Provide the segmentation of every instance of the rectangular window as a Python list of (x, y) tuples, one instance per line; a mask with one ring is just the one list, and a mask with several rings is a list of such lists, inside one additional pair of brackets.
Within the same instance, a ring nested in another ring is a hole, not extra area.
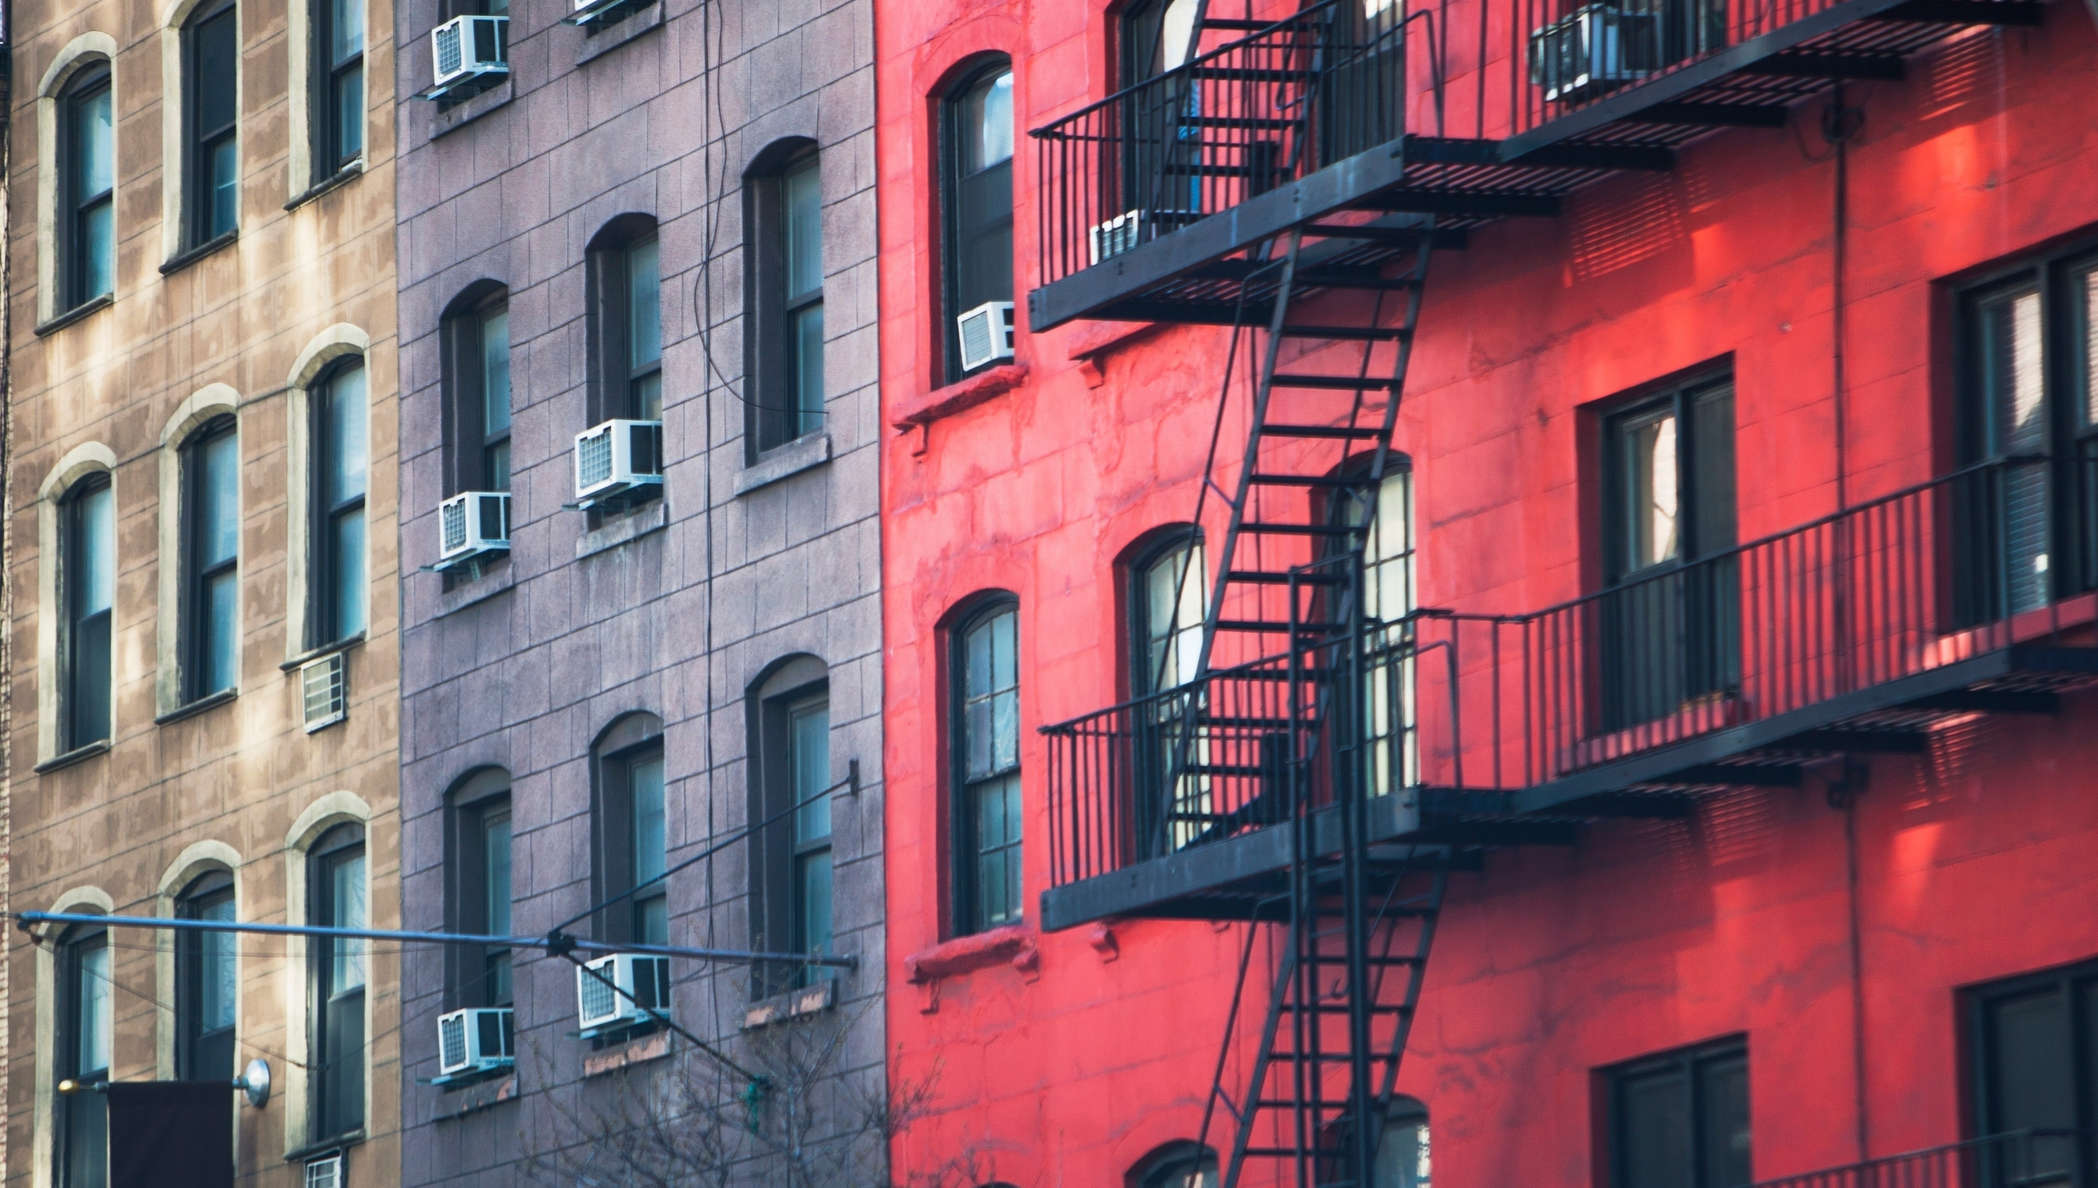
[(2098, 1143), (2075, 1137), (2098, 1135), (2098, 964), (2090, 964), (2013, 979), (1965, 994), (1973, 1110), (1971, 1133), (1979, 1136), (2041, 1130), (2027, 1142), (1998, 1145), (1987, 1156), (1999, 1162), (1986, 1182), (1997, 1184), (2064, 1184), (2098, 1175)]
[[(453, 842), (455, 847), (454, 928), (467, 934), (508, 935), (511, 929), (512, 875), (512, 824), (508, 788), (498, 776), (470, 784), (454, 813)], [(513, 1000), (512, 953), (506, 945), (481, 949), (460, 948), (454, 955), (453, 1006), (510, 1006)]]
[(114, 156), (112, 90), (107, 68), (86, 70), (68, 86), (63, 101), (62, 172), (65, 214), (60, 232), (63, 238), (63, 274), (57, 278), (62, 296), (59, 306), (70, 309), (114, 290)]
[(114, 505), (112, 486), (104, 474), (83, 481), (67, 495), (62, 507), (63, 535), (60, 547), (60, 581), (65, 611), (61, 641), (63, 750), (70, 750), (111, 737), (111, 682), (112, 612), (115, 574)]
[(237, 128), (239, 42), (237, 9), (231, 2), (208, 6), (191, 19), (184, 32), (187, 77), (186, 144), (187, 148), (185, 201), (188, 209), (188, 246), (199, 246), (235, 230), (238, 221), (239, 187)]
[(825, 406), (821, 163), (814, 150), (804, 150), (772, 171), (749, 178), (752, 237), (748, 298), (753, 314), (748, 345), (756, 403), (753, 422), (754, 449), (763, 452), (821, 428)]
[(646, 727), (614, 728), (626, 737), (614, 740), (599, 762), (599, 813), (596, 827), (599, 850), (598, 898), (608, 901), (624, 892), (633, 892), (602, 915), (601, 928), (608, 939), (627, 943), (668, 944), (668, 886), (662, 879), (666, 863), (665, 768), (660, 732)]
[(1962, 625), (1990, 621), (2098, 587), (2098, 390), (2093, 330), (2098, 320), (2098, 256), (2084, 251), (2038, 260), (1961, 295), (1962, 397), (1957, 439), (1962, 465), (1982, 467), (1955, 489), (1960, 554), (1954, 591), (1956, 613)]
[(467, 491), (508, 491), (510, 482), (510, 438), (511, 414), (510, 351), (506, 295), (500, 292), (447, 317), (444, 328), (448, 406), (447, 492), (454, 494)]
[(318, 647), (357, 636), (365, 630), (367, 610), (366, 494), (368, 457), (366, 373), (360, 361), (334, 369), (311, 391), (311, 459), (313, 484), (310, 537), (313, 554), (310, 582), (313, 620), (309, 632), (308, 646)]
[(186, 605), (184, 609), (184, 700), (191, 701), (234, 687), (237, 678), (238, 570), (240, 520), (238, 438), (234, 418), (224, 415), (197, 432), (183, 447), (186, 527)]
[[(109, 1080), (111, 1061), (112, 1001), (111, 962), (106, 933), (99, 928), (68, 934), (59, 953), (58, 1008), (60, 1012), (54, 1078), (95, 1085)], [(108, 1128), (106, 1098), (99, 1092), (82, 1091), (57, 1095), (57, 1182), (60, 1188), (101, 1188), (106, 1183), (108, 1159)]]
[(1022, 813), (1018, 756), (1019, 726), (1016, 607), (1007, 602), (977, 615), (960, 633), (955, 658), (955, 763), (958, 774), (952, 843), (956, 859), (956, 929), (972, 933), (1022, 918)]
[(365, 0), (313, 0), (312, 43), (314, 51), (312, 120), (314, 181), (322, 181), (359, 158), (363, 151), (364, 106)]
[[(806, 954), (829, 954), (833, 935), (832, 857), (830, 800), (822, 794), (830, 782), (829, 759), (829, 718), (827, 701), (818, 700), (791, 708), (792, 788), (797, 810), (793, 818), (792, 843), (794, 851), (794, 922), (791, 951)], [(821, 967), (820, 973), (827, 976), (833, 967)]]
[[(826, 688), (813, 661), (799, 662), (773, 677), (772, 686), (753, 707), (754, 778), (751, 811), (762, 825), (752, 872), (752, 924), (759, 948), (802, 954), (826, 954), (831, 952), (833, 896), (829, 747), (830, 723)], [(831, 967), (806, 967), (794, 970), (762, 967), (754, 970), (754, 993), (760, 996), (829, 976)]]
[[(237, 1017), (236, 933), (188, 932), (178, 934), (176, 946), (177, 970), (177, 1075), (186, 1080), (222, 1080), (234, 1076), (234, 1041)], [(186, 891), (177, 906), (179, 915), (191, 919), (229, 922), (235, 919), (235, 900), (231, 879), (219, 873), (201, 880)]]
[(1732, 380), (1728, 378), (1686, 384), (1606, 419), (1604, 428), (1607, 597), (1603, 600), (1603, 729), (1617, 729), (1669, 715), (1693, 698), (1732, 690), (1739, 684), (1737, 564), (1729, 552), (1737, 541)]
[(591, 423), (612, 419), (660, 420), (662, 415), (662, 343), (660, 305), (660, 246), (652, 224), (642, 229), (614, 229), (603, 236), (611, 241), (593, 246), (589, 254), (592, 297), (590, 333), (596, 380), (591, 389)]
[(988, 302), (1014, 300), (1012, 159), (1014, 142), (1012, 75), (1010, 65), (1002, 62), (977, 73), (944, 106), (943, 171), (945, 316), (943, 320), (947, 375), (951, 381), (963, 375), (955, 317)]
[(1745, 1041), (1734, 1039), (1638, 1061), (1605, 1071), (1610, 1115), (1610, 1161), (1614, 1188), (1738, 1188), (1752, 1182), (1747, 1053)]
[[(1189, 530), (1188, 534), (1153, 551), (1131, 570), (1128, 600), (1132, 668), (1128, 680), (1131, 696), (1139, 699), (1184, 685), (1195, 678), (1206, 612), (1208, 580), (1200, 537)], [(1189, 706), (1183, 697), (1157, 699), (1135, 724), (1138, 854), (1151, 858), (1185, 846), (1203, 832), (1211, 800), (1208, 778), (1185, 773), (1173, 778), (1175, 765), (1205, 762), (1209, 740), (1200, 730), (1184, 744), (1180, 741)]]
[[(312, 1139), (319, 1141), (354, 1132), (364, 1125), (364, 1039), (367, 962), (363, 940), (317, 939), (310, 941), (312, 1046)], [(313, 925), (358, 929), (369, 927), (365, 855), (362, 832), (355, 826), (337, 826), (315, 847), (310, 862), (309, 917)]]

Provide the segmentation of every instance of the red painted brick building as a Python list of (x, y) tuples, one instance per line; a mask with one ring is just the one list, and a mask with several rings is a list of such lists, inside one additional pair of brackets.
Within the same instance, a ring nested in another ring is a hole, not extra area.
[[(876, 15), (881, 233), (885, 671), (891, 1084), (932, 1083), (932, 1112), (895, 1143), (897, 1176), (963, 1167), (972, 1185), (1181, 1185), (1213, 1148), (1219, 1183), (1420, 1184), (1465, 1185), (1736, 1185), (1966, 1142), (1891, 1168), (2040, 1183), (2091, 1182), (2098, 1145), (2050, 1130), (2098, 1132), (2098, 703), (2090, 626), (2098, 571), (2098, 57), (2092, 9), (2071, 3), (1546, 6), (1452, 1), (1400, 24), (1391, 5), (1210, 5), (1186, 54), (1193, 5), (881, 3)], [(954, 319), (1005, 289), (1021, 304), (1011, 359), (979, 359)], [(995, 215), (1010, 186), (1010, 248)]]

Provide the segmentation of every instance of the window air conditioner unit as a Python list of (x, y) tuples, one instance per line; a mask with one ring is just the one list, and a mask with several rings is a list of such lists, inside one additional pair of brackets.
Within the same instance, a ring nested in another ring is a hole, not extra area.
[(457, 16), (438, 25), (432, 32), (433, 82), (431, 97), (463, 95), (492, 86), (508, 75), (506, 48), (508, 16)]
[(569, 23), (586, 27), (597, 24), (606, 24), (645, 5), (648, 0), (572, 0), (572, 13), (567, 19)]
[(577, 503), (586, 509), (644, 488), (659, 488), (662, 483), (662, 428), (660, 420), (610, 420), (577, 435), (573, 444)]
[(443, 1013), (438, 1020), (440, 1072), (445, 1077), (498, 1071), (514, 1066), (514, 1011), (509, 1008), (470, 1008)]
[(347, 698), (345, 653), (339, 651), (314, 659), (300, 666), (304, 730), (310, 734), (346, 719), (346, 702)]
[(1136, 246), (1142, 241), (1146, 219), (1144, 210), (1133, 209), (1089, 228), (1089, 263), (1095, 265)]
[(440, 544), (439, 569), (449, 568), (493, 554), (509, 551), (510, 495), (504, 492), (463, 492), (443, 500), (439, 509)]
[(1014, 302), (994, 301), (979, 306), (959, 315), (956, 319), (963, 371), (974, 371), (995, 361), (1013, 359)]
[(1590, 4), (1547, 26), (1534, 30), (1530, 36), (1530, 82), (1543, 88), (1548, 102), (1573, 102), (1598, 95), (1645, 76), (1658, 67), (1658, 33), (1655, 13), (1627, 11), (1605, 4)]
[[(611, 954), (587, 962), (576, 970), (580, 1032), (587, 1038), (653, 1021), (649, 1008), (668, 1013), (670, 979), (668, 957), (653, 955)], [(595, 971), (614, 985), (608, 985), (589, 971)]]
[(344, 1155), (338, 1151), (308, 1159), (304, 1165), (304, 1188), (344, 1188)]

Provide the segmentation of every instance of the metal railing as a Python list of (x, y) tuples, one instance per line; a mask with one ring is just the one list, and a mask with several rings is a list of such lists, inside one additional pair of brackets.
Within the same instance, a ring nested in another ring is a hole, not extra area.
[[(2098, 451), (2063, 458), (2019, 457), (1974, 465), (1789, 529), (1523, 615), (1426, 610), (1374, 628), (1361, 671), (1365, 687), (1334, 698), (1326, 729), (1309, 720), (1315, 683), (1340, 670), (1339, 645), (1217, 670), (1189, 684), (1045, 728), (1049, 744), (1052, 884), (1060, 885), (1287, 818), (1295, 797), (1330, 804), (1336, 774), (1360, 779), (1373, 796), (1415, 786), (1511, 792), (1729, 727), (1765, 721), (2031, 640), (2062, 635), (2061, 599), (2098, 587), (2098, 570), (2074, 562), (2098, 519)], [(1161, 757), (1160, 723), (1182, 723), (1189, 698), (1199, 699), (1188, 764), (1175, 775)], [(1308, 759), (1291, 782), (1281, 768), (1291, 754)]]
[(2084, 1184), (2082, 1138), (2078, 1132), (2063, 1130), (2027, 1130), (1983, 1137), (1759, 1183), (1751, 1188), (2067, 1188)]

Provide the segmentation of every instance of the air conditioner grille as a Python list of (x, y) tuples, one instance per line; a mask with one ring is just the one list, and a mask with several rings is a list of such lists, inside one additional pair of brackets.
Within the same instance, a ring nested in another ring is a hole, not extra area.
[(346, 718), (346, 667), (343, 653), (337, 652), (303, 664), (301, 668), (303, 715), (305, 729), (309, 734)]
[(457, 1068), (467, 1061), (467, 1041), (466, 1016), (462, 1013), (443, 1016), (440, 1020), (440, 1055), (442, 1067)]
[(467, 510), (465, 500), (445, 502), (441, 507), (443, 551), (449, 552), (464, 548), (466, 544)]
[[(581, 983), (582, 1015), (587, 1019), (601, 1019), (618, 1014), (618, 997), (614, 988), (598, 978), (585, 974)], [(612, 977), (612, 970), (608, 967), (599, 971), (608, 977)]]
[(988, 357), (992, 347), (990, 320), (985, 314), (963, 318), (961, 324), (962, 342), (961, 347), (964, 358), (974, 359)]
[(588, 435), (577, 443), (577, 462), (579, 486), (585, 488), (609, 481), (612, 477), (613, 447), (610, 431)]
[(462, 47), (462, 23), (454, 22), (438, 27), (434, 35), (437, 71), (440, 76), (447, 76), (460, 70), (463, 66)]

